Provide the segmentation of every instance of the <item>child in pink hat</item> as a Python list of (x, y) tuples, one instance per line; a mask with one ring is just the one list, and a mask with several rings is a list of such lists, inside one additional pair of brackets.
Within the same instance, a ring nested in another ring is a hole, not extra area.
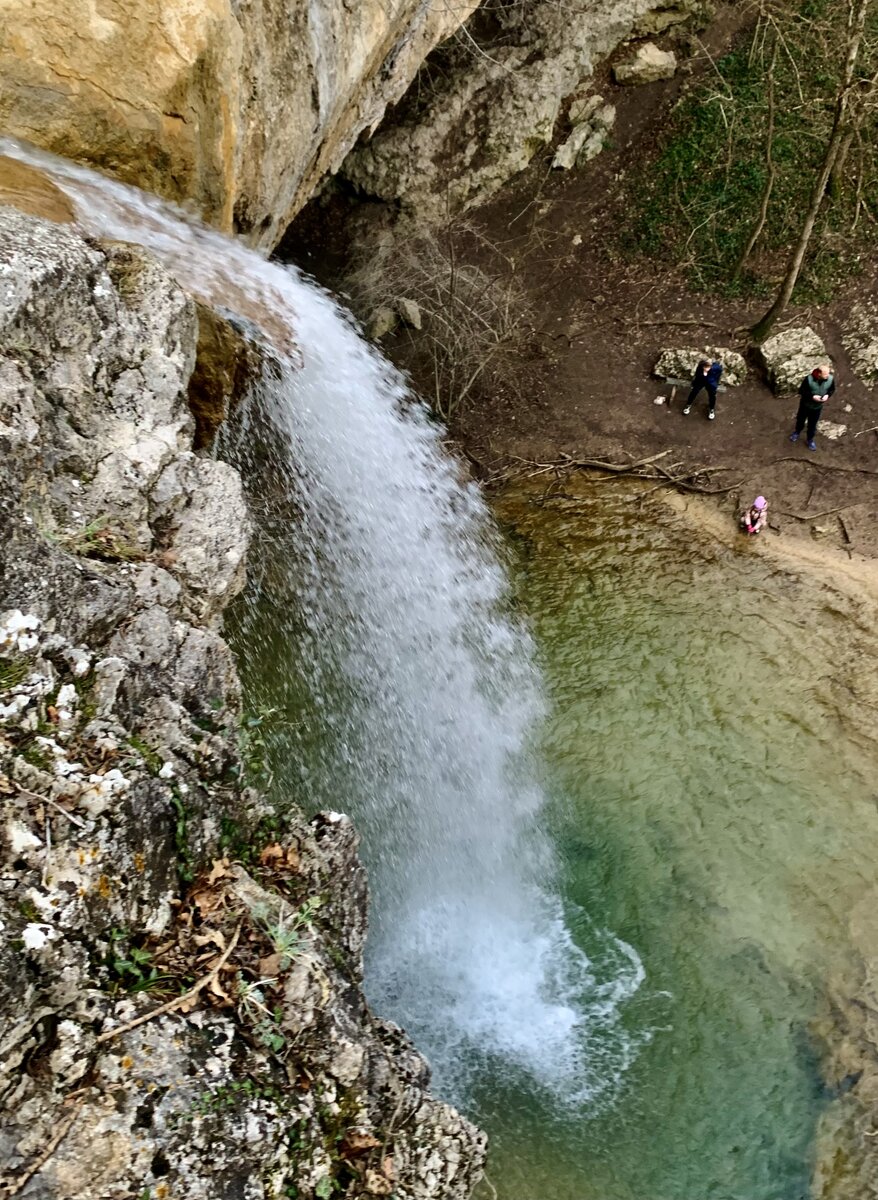
[(740, 516), (740, 524), (742, 531), (749, 535), (759, 534), (767, 522), (768, 504), (764, 496), (756, 496), (753, 504)]

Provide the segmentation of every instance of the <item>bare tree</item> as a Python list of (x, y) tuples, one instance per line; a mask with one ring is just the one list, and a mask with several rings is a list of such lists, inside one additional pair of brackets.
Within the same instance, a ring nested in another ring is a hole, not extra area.
[[(845, 142), (848, 115), (852, 98), (859, 87), (854, 77), (871, 0), (849, 0), (847, 15), (844, 68), (836, 95), (831, 130), (826, 144), (820, 169), (817, 174), (802, 228), (775, 301), (751, 330), (752, 340), (759, 342), (765, 339), (789, 303), (803, 264), (814, 228), (829, 181)], [(870, 88), (874, 81), (869, 81), (866, 88)]]

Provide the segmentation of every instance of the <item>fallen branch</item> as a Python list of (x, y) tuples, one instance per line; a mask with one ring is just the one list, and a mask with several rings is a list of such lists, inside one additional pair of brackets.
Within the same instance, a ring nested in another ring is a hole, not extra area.
[(561, 465), (571, 466), (581, 468), (602, 470), (618, 474), (635, 473), (639, 468), (653, 464), (666, 457), (671, 453), (671, 449), (667, 449), (659, 453), (643, 459), (638, 460), (629, 464), (615, 464), (604, 460), (594, 459), (575, 459), (564, 453), (559, 463), (553, 464), (556, 468)]
[(674, 319), (666, 318), (666, 319), (643, 321), (633, 321), (628, 323), (635, 323), (642, 326), (690, 326), (724, 330), (726, 327), (717, 323), (695, 319)]
[(874, 432), (878, 431), (878, 425), (877, 425), (860, 431), (854, 434), (854, 438), (857, 438), (862, 435), (870, 432)]
[(807, 465), (829, 471), (845, 473), (863, 473), (869, 475), (878, 475), (878, 470), (860, 467), (849, 467), (825, 463), (809, 458), (804, 458), (800, 456), (786, 456), (773, 460), (774, 463), (787, 462), (792, 462)]
[(222, 954), (216, 965), (211, 971), (196, 982), (188, 991), (153, 1010), (99, 1035), (96, 1040), (96, 1044), (104, 1043), (157, 1017), (173, 1011), (183, 1006), (197, 994), (216, 980), (237, 944), (241, 930), (241, 923), (236, 929), (227, 948)]

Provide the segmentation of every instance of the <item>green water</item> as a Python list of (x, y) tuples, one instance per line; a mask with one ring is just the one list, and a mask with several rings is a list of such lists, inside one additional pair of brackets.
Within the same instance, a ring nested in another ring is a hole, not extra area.
[(553, 815), (574, 928), (578, 909), (631, 944), (641, 957), (647, 977), (624, 1017), (637, 1054), (612, 1102), (594, 1112), (560, 1113), (484, 1079), (479, 1115), (492, 1137), (491, 1179), (501, 1200), (793, 1200), (808, 1195), (816, 1122), (831, 1098), (821, 1078), (811, 1022), (824, 1011), (826, 985), (854, 987), (858, 961), (847, 923), (853, 907), (872, 887), (878, 838), (874, 605), (818, 583), (735, 535), (701, 536), (670, 513), (602, 499), (600, 505), (541, 500), (537, 490), (504, 496), (496, 507), (516, 550), (520, 602), (535, 631), (552, 709), (541, 742), (553, 798)]

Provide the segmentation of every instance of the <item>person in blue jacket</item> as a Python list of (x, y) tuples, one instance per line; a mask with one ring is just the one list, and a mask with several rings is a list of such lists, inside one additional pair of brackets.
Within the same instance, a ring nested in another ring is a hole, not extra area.
[(705, 359), (700, 361), (693, 375), (691, 390), (683, 410), (683, 415), (688, 415), (691, 410), (694, 401), (703, 389), (707, 391), (709, 404), (708, 419), (715, 420), (715, 414), (717, 390), (723, 370), (722, 363), (718, 360), (711, 362)]

